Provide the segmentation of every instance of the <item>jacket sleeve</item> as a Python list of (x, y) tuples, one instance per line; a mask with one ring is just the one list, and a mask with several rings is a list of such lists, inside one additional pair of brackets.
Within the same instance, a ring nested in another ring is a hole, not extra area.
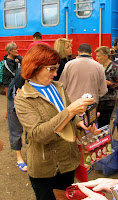
[[(33, 103), (34, 99), (31, 99), (25, 98), (21, 95), (19, 95), (23, 92), (21, 90), (17, 96), (16, 94), (15, 101), (15, 106), (17, 115), (19, 119), (19, 120), (24, 128), (28, 133), (28, 137), (32, 137), (33, 140), (40, 143), (46, 144), (53, 140), (55, 140), (60, 136), (64, 135), (65, 132), (66, 134), (66, 130), (69, 130), (71, 135), (73, 134), (75, 137), (75, 131), (77, 128), (77, 124), (74, 123), (78, 123), (77, 122), (82, 119), (76, 119), (76, 116), (75, 118), (72, 122), (72, 119), (69, 123), (69, 126), (68, 125), (59, 133), (56, 132), (56, 130), (67, 117), (68, 117), (69, 113), (66, 107), (63, 111), (59, 112), (55, 110), (55, 111), (50, 110), (50, 105), (48, 111), (49, 113), (54, 112), (54, 114), (50, 114), (53, 116), (48, 118), (48, 114), (47, 112), (41, 103), (41, 101), (36, 108)], [(68, 98), (67, 99), (67, 106), (68, 106), (70, 102)], [(68, 127), (70, 127), (71, 130), (68, 129)], [(40, 101), (40, 99), (37, 100)]]
[(12, 72), (10, 72), (5, 68), (7, 67), (3, 67), (3, 85), (6, 87), (8, 87), (11, 81), (14, 77), (11, 73)]
[(39, 114), (39, 113), (36, 108), (33, 107), (31, 102), (29, 102), (29, 100), (22, 97), (23, 96), (16, 95), (15, 100), (15, 107), (18, 118), (24, 128), (28, 133), (28, 137), (32, 137), (33, 140), (40, 143), (46, 144), (53, 140), (55, 140), (59, 137), (55, 130), (68, 116), (68, 111), (66, 108), (61, 112), (56, 114), (55, 116), (48, 120), (44, 120), (46, 113), (44, 113), (45, 111)]
[(21, 73), (21, 68), (18, 68), (16, 72), (15, 76), (14, 80), (15, 78), (15, 83), (16, 91), (18, 88), (22, 88), (23, 84), (24, 86), (25, 80), (22, 78)]
[[(75, 128), (77, 128), (77, 126), (78, 122), (82, 121), (82, 117), (81, 119), (78, 115), (76, 115), (71, 119), (73, 120), (71, 120)], [(66, 99), (67, 105), (68, 107), (71, 103), (71, 102), (65, 89), (64, 90), (64, 94)]]
[(109, 88), (112, 88), (118, 90), (118, 64), (117, 66), (114, 62), (113, 64), (112, 71), (112, 76), (113, 82), (114, 84), (109, 86)]

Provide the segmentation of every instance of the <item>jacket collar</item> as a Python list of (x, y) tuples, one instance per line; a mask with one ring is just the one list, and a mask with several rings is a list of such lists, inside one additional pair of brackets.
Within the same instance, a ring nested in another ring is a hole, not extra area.
[(77, 56), (77, 58), (81, 58), (84, 57), (88, 58), (93, 59), (90, 55), (85, 54)]
[[(40, 96), (40, 97), (44, 97), (41, 93), (36, 90), (30, 83), (29, 85), (29, 83), (26, 79), (25, 83), (22, 88), (22, 95), (26, 98), (30, 98), (28, 97), (35, 98), (36, 98)], [(63, 85), (62, 83), (55, 81), (51, 82), (54, 84), (60, 94), (60, 90), (62, 89)]]
[[(22, 88), (21, 92), (23, 97), (28, 98), (36, 98), (40, 97), (40, 98), (44, 99), (44, 100), (49, 102), (46, 97), (39, 92), (31, 85), (30, 85), (28, 81), (25, 81), (25, 83)], [(58, 91), (61, 98), (65, 107), (67, 106), (66, 103), (64, 91), (63, 87), (64, 89), (64, 87), (62, 83), (57, 81), (53, 81), (52, 83), (53, 83)]]

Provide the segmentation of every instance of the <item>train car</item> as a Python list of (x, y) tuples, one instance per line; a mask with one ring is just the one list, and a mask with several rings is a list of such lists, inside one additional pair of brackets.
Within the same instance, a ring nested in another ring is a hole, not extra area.
[(53, 47), (54, 43), (57, 38), (62, 37), (72, 39), (73, 43), (73, 53), (77, 55), (78, 46), (82, 43), (89, 43), (92, 48), (93, 53), (97, 46), (105, 45), (111, 47), (113, 41), (118, 35), (118, 0), (36, 0), (38, 1), (30, 0), (0, 0), (0, 61), (6, 53), (5, 48), (6, 44), (12, 41), (16, 42), (18, 47), (18, 51), (20, 55), (24, 56), (30, 43), (33, 41), (32, 36), (36, 31), (40, 32), (43, 36), (43, 41), (48, 42)]

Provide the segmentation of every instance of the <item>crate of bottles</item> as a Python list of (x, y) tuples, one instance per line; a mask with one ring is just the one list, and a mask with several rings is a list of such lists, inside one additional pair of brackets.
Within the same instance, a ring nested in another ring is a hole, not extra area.
[[(80, 165), (76, 170), (76, 178), (77, 178), (81, 181), (87, 181), (87, 175), (92, 168), (93, 164), (111, 154), (113, 151), (111, 144), (111, 136), (110, 127), (111, 126), (107, 125), (99, 129), (101, 130), (100, 134), (96, 135), (92, 133), (86, 134), (82, 138), (81, 144), (78, 145), (79, 149), (79, 150), (81, 153), (81, 161)], [(79, 176), (81, 175), (82, 177)]]
[(83, 161), (84, 165), (88, 166), (91, 165), (105, 157), (113, 152), (111, 144), (111, 138), (110, 127), (108, 124), (100, 129), (101, 130), (100, 134), (96, 135), (95, 135), (92, 133), (86, 134), (86, 135), (82, 137), (81, 145), (82, 149), (82, 153)]

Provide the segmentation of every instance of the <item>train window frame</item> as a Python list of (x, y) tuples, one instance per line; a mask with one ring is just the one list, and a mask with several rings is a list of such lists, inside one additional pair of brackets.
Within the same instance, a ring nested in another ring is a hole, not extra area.
[[(73, 11), (76, 12), (76, 16), (81, 19), (85, 18), (89, 18), (92, 14), (93, 9), (94, 11), (93, 7), (93, 3), (96, 2), (92, 0), (88, 0), (84, 2), (80, 1), (79, 3), (79, 0), (75, 0), (77, 1), (74, 3), (76, 7), (76, 10)], [(82, 9), (78, 9), (78, 5), (83, 3), (86, 4), (86, 3), (90, 3), (90, 9), (86, 10), (87, 9), (80, 10)], [(79, 11), (90, 11), (90, 13), (89, 14), (85, 16), (86, 15), (81, 16), (79, 15)]]
[[(59, 23), (59, 0), (41, 0), (41, 23), (44, 27), (48, 27), (57, 26)], [(53, 5), (56, 4), (57, 4), (57, 23), (51, 24), (44, 24), (43, 19), (43, 6)]]
[[(5, 8), (7, 7), (5, 7), (5, 3), (15, 1), (13, 0), (4, 0), (3, 3), (3, 24), (5, 29), (17, 29), (26, 27), (27, 23), (26, 7), (26, 0), (24, 0), (24, 5), (20, 5), (22, 6), (18, 5), (10, 7)], [(5, 20), (5, 11), (18, 10), (19, 10), (23, 9), (24, 7), (25, 16), (25, 20), (24, 18), (25, 22), (23, 26), (6, 26), (5, 23), (6, 23)]]

